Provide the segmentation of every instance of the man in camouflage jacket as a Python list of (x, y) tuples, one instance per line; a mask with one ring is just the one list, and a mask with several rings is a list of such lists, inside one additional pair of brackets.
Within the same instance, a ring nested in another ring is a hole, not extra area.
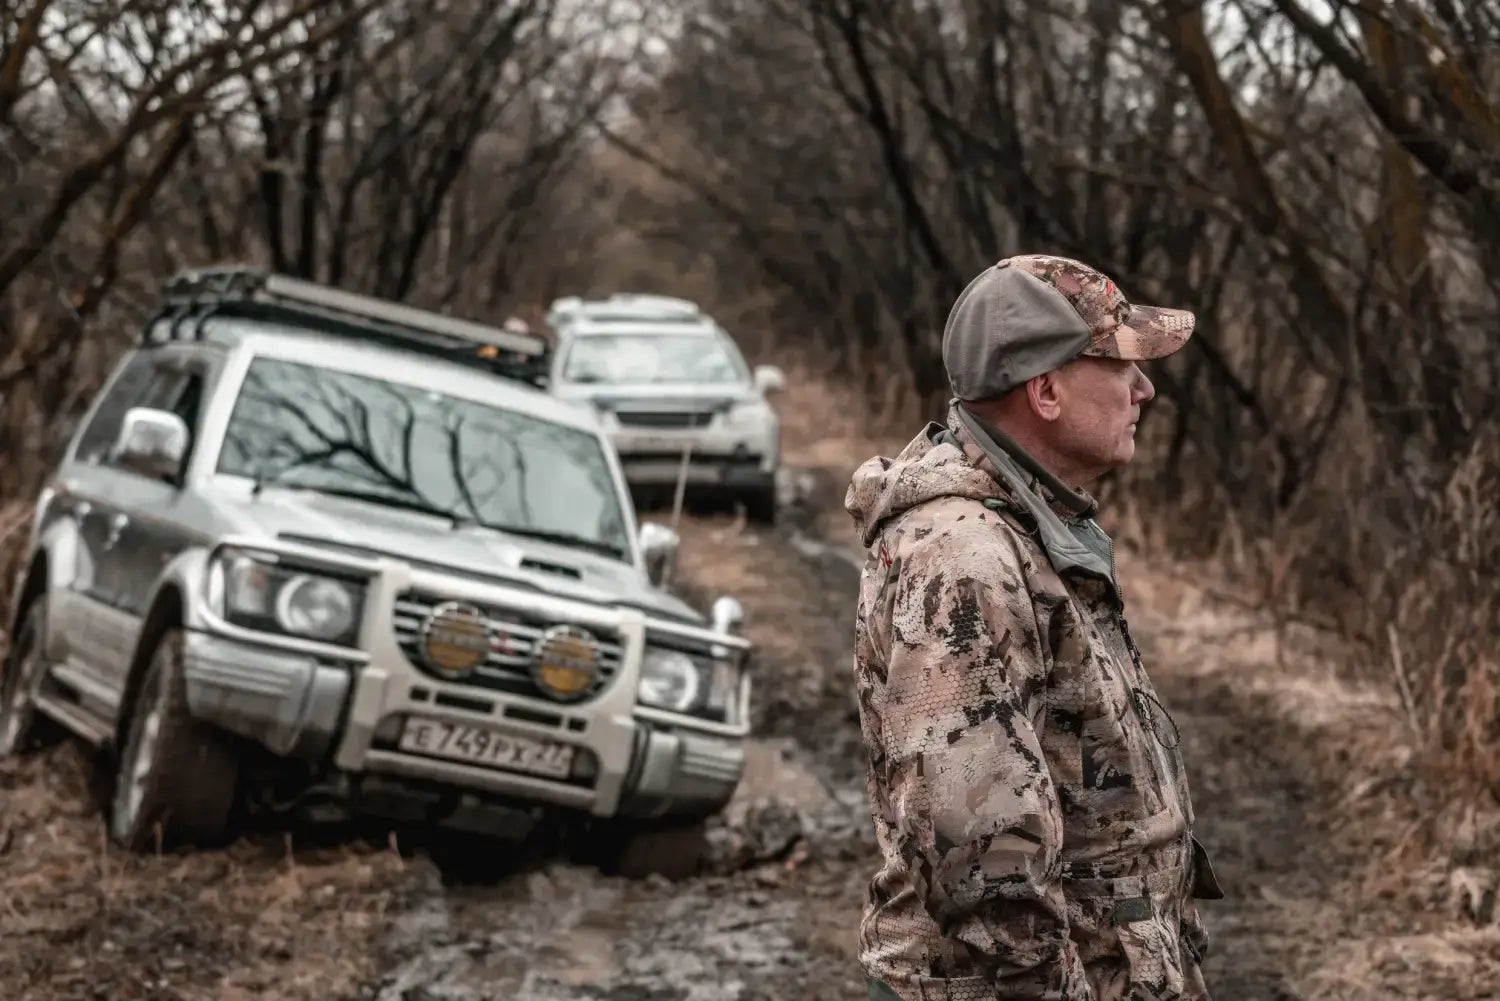
[(1093, 519), (1094, 503), (1078, 486), (1133, 457), (1135, 421), (1153, 389), (1135, 362), (1167, 356), (1185, 344), (1193, 329), (1192, 313), (1130, 305), (1109, 279), (1075, 260), (1025, 255), (989, 267), (959, 296), (944, 332), (944, 358), (954, 395), (946, 424), (930, 424), (894, 458), (873, 457), (856, 470), (845, 501), (868, 550), (860, 587), (854, 665), (872, 811), (884, 863), (870, 884), (858, 939), (872, 1000), (1208, 1001), (1200, 965), (1209, 941), (1193, 900), (1223, 896), (1192, 829), (1194, 817), (1175, 727), (1157, 697), (1126, 624), (1111, 542)]

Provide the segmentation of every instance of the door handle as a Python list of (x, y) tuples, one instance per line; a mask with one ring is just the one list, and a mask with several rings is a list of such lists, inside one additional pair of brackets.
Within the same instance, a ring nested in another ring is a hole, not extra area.
[(129, 517), (122, 513), (117, 513), (109, 522), (109, 532), (104, 544), (105, 549), (113, 548), (119, 540), (121, 534), (129, 522)]

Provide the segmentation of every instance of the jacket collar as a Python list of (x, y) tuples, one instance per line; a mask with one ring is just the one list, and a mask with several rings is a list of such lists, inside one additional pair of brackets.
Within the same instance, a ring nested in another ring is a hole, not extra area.
[[(1077, 571), (1104, 579), (1119, 596), (1112, 542), (1094, 519), (1098, 504), (1086, 493), (1070, 489), (1006, 434), (981, 421), (956, 399), (950, 407), (947, 428), (940, 432), (937, 439), (949, 438), (975, 465), (987, 471), (1036, 526), (1036, 534), (1056, 572)], [(990, 506), (1003, 507), (1005, 502), (999, 500)]]

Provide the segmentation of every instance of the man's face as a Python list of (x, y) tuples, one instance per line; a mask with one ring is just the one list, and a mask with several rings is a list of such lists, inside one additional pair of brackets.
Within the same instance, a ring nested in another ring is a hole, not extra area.
[(1057, 372), (1061, 414), (1050, 426), (1051, 446), (1082, 470), (1091, 471), (1091, 478), (1128, 463), (1135, 454), (1135, 431), (1142, 404), (1154, 397), (1154, 386), (1134, 362), (1090, 357), (1077, 359)]

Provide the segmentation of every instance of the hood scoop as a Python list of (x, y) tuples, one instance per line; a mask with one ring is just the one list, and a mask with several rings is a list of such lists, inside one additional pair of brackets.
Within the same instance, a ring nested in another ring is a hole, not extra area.
[(577, 580), (582, 580), (582, 573), (578, 568), (559, 563), (542, 560), (527, 556), (522, 558), (519, 562), (519, 568), (554, 574)]

